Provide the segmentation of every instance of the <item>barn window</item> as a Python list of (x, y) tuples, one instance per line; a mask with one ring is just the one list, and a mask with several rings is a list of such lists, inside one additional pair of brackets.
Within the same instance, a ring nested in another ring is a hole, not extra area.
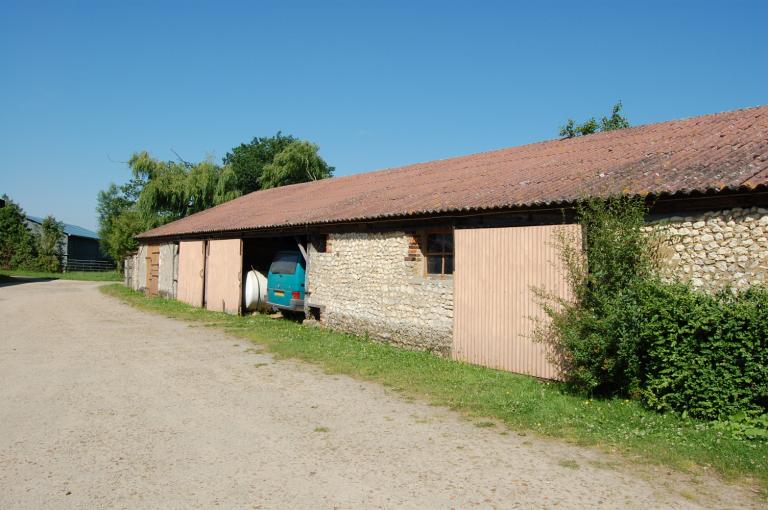
[(453, 274), (454, 251), (453, 232), (433, 232), (425, 234), (425, 245), (426, 270), (428, 275), (430, 275), (442, 277)]

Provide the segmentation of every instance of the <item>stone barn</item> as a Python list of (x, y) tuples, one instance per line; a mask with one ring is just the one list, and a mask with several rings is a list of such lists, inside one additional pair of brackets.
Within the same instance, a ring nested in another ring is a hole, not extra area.
[(765, 283), (768, 266), (768, 107), (759, 107), (566, 139), (549, 141), (484, 153), (254, 192), (213, 208), (138, 235), (141, 247), (135, 259), (133, 287), (215, 310), (242, 313), (242, 278), (248, 268), (266, 268), (275, 252), (285, 246), (299, 247), (307, 256), (305, 311), (329, 327), (368, 335), (394, 344), (429, 350), (464, 361), (546, 378), (555, 376), (543, 346), (531, 341), (532, 318), (541, 316), (530, 289), (541, 286), (566, 298), (569, 294), (552, 241), (556, 229), (570, 229), (577, 237), (581, 231), (573, 222), (573, 205), (580, 197), (625, 194), (647, 197), (652, 206), (647, 228), (662, 228), (668, 235), (666, 270), (670, 277), (686, 280), (703, 291)]

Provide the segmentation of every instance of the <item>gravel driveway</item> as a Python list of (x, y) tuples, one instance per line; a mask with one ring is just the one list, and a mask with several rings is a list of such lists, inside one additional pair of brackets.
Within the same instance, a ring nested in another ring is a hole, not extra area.
[(0, 509), (79, 508), (453, 508), (747, 508), (762, 505), (748, 490), (705, 478), (694, 479), (659, 468), (639, 466), (588, 449), (503, 431), (502, 427), (482, 428), (446, 409), (405, 401), (382, 387), (343, 376), (326, 375), (316, 368), (299, 362), (273, 360), (242, 341), (204, 327), (141, 312), (101, 294), (94, 283), (57, 281), (0, 286)]

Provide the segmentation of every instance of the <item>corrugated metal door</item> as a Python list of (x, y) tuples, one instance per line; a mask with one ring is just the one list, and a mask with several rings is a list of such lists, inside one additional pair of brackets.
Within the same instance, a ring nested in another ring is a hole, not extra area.
[(160, 245), (148, 245), (146, 260), (147, 268), (147, 283), (146, 287), (148, 296), (158, 296), (159, 273), (160, 253)]
[(560, 225), (501, 228), (469, 229), (455, 229), (454, 318), (453, 345), (453, 358), (471, 363), (549, 379), (557, 379), (557, 369), (547, 360), (547, 347), (531, 339), (535, 324), (534, 318), (545, 318), (537, 303), (532, 288), (540, 287), (566, 298), (570, 297), (570, 291), (555, 244), (556, 229), (566, 229), (576, 238), (579, 231), (578, 225)]
[(238, 239), (228, 239), (226, 240), (214, 240), (208, 241), (208, 252), (206, 264), (205, 307), (210, 310), (236, 314), (240, 312), (241, 300), (242, 254), (242, 241)]
[(205, 241), (181, 241), (179, 245), (178, 264), (177, 299), (193, 306), (199, 307), (203, 306), (205, 252)]

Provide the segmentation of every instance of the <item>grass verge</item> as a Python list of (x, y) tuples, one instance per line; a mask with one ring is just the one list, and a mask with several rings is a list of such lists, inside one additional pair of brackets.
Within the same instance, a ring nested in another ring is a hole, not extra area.
[(296, 358), (320, 365), (329, 373), (341, 373), (383, 384), (403, 394), (455, 409), (473, 417), (498, 419), (512, 429), (565, 440), (582, 445), (597, 446), (611, 452), (621, 453), (631, 460), (660, 464), (693, 473), (714, 472), (726, 478), (754, 484), (765, 494), (768, 483), (768, 442), (751, 442), (734, 439), (711, 428), (708, 424), (670, 414), (659, 414), (645, 409), (633, 401), (615, 399), (589, 400), (566, 393), (560, 384), (544, 382), (528, 377), (452, 361), (429, 353), (407, 350), (371, 341), (361, 337), (258, 315), (241, 317), (198, 309), (176, 301), (146, 297), (121, 285), (114, 284), (100, 287), (104, 293), (121, 299), (138, 308), (174, 318), (203, 322), (259, 344), (278, 357)]
[(63, 273), (43, 272), (19, 270), (0, 270), (0, 279), (8, 280), (14, 277), (37, 278), (57, 279), (68, 280), (103, 281), (122, 281), (122, 275), (118, 272), (114, 271), (96, 272), (69, 272)]

